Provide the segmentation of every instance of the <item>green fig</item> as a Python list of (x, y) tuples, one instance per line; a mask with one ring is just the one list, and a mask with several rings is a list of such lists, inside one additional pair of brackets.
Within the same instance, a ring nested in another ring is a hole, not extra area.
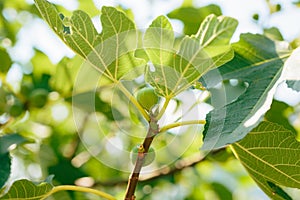
[(159, 98), (155, 92), (153, 88), (147, 87), (146, 87), (139, 90), (136, 96), (137, 100), (142, 107), (146, 110), (149, 111), (154, 105), (158, 103), (159, 99)]

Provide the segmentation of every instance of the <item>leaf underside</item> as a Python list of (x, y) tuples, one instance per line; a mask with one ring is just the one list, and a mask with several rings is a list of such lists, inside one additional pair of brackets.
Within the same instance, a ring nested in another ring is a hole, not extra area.
[[(209, 113), (206, 118), (207, 122), (205, 126), (204, 135), (204, 142), (203, 149), (209, 149), (218, 148), (225, 145), (233, 143), (241, 139), (258, 124), (260, 120), (258, 120), (250, 125), (246, 125), (247, 121), (257, 112), (266, 101), (270, 90), (274, 87), (282, 72), (284, 54), (280, 58), (276, 51), (275, 43), (271, 40), (262, 35), (246, 34), (242, 34), (239, 42), (233, 44), (233, 46), (235, 57), (229, 62), (215, 70), (213, 70), (206, 74), (201, 80), (208, 89), (213, 88), (222, 80), (227, 80), (236, 79), (240, 81), (245, 82), (248, 86), (244, 93), (239, 96), (236, 100), (220, 108), (216, 108)], [(226, 98), (226, 93), (224, 93), (224, 102)], [(261, 119), (261, 116), (257, 117)]]
[(98, 33), (94, 26), (90, 17), (85, 12), (78, 10), (74, 12), (70, 19), (58, 13), (54, 5), (44, 0), (35, 0), (35, 3), (41, 14), (56, 34), (74, 51), (85, 59), (86, 65), (93, 68), (98, 72), (100, 81), (102, 83), (117, 83), (121, 80), (131, 80), (141, 75), (145, 66), (145, 61), (134, 56), (134, 52), (138, 48), (139, 38), (139, 34), (135, 27), (134, 23), (122, 12), (113, 7), (102, 6), (101, 14), (102, 33)]

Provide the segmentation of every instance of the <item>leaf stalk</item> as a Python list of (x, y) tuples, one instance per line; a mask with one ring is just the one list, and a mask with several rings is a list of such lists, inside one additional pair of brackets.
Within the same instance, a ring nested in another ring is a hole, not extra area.
[(178, 122), (170, 124), (169, 124), (165, 126), (160, 129), (159, 133), (167, 131), (167, 130), (181, 126), (188, 125), (204, 124), (207, 122), (204, 120), (193, 120), (189, 121)]

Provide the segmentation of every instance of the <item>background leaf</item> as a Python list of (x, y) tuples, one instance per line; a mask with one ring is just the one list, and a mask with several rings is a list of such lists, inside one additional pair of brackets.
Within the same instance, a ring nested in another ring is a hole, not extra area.
[[(289, 55), (283, 55), (279, 57), (276, 51), (276, 47), (274, 42), (264, 36), (249, 34), (242, 34), (239, 42), (233, 44), (235, 54), (234, 59), (217, 69), (210, 72), (204, 76), (201, 80), (208, 89), (216, 87), (220, 83), (220, 79), (227, 80), (231, 80), (232, 79), (242, 81), (247, 85), (246, 91), (234, 101), (220, 108), (217, 108), (211, 111), (206, 117), (207, 121), (204, 132), (204, 144), (202, 148), (205, 149), (217, 148), (237, 141), (241, 139), (253, 128), (258, 124), (259, 120), (256, 121), (252, 118), (257, 111), (264, 105), (267, 99), (269, 91), (274, 87), (281, 74), (283, 66), (283, 59)], [(224, 102), (226, 97), (226, 93), (224, 93)], [(261, 116), (255, 116), (258, 118)]]
[(9, 151), (8, 149), (11, 145), (16, 144), (20, 144), (28, 140), (16, 133), (12, 133), (14, 134), (8, 134), (1, 137), (0, 138), (0, 155), (3, 154), (7, 153)]
[(210, 5), (198, 8), (187, 6), (181, 7), (174, 10), (167, 15), (169, 18), (181, 20), (184, 24), (184, 33), (188, 35), (196, 34), (202, 22), (207, 16), (211, 14), (215, 14), (217, 16), (223, 15), (222, 14), (220, 7), (216, 5), (212, 4)]
[(300, 158), (300, 143), (295, 139), (296, 135), (291, 131), (286, 129), (281, 126), (271, 122), (262, 122), (259, 126), (254, 129), (241, 141), (232, 145), (233, 148), (237, 156), (252, 177), (264, 191), (273, 199), (285, 199), (282, 193), (277, 192), (281, 190), (275, 186), (277, 185), (295, 188), (300, 188), (300, 166), (299, 162)]
[(262, 31), (264, 31), (264, 35), (269, 38), (273, 40), (281, 41), (285, 40), (284, 39), (282, 35), (277, 27), (270, 27), (272, 28), (267, 28)]
[(294, 127), (290, 124), (289, 119), (289, 114), (292, 114), (293, 108), (287, 104), (286, 103), (275, 100), (273, 100), (270, 110), (265, 114), (264, 118), (268, 121), (275, 123), (282, 126), (287, 129), (295, 133), (297, 132)]
[(290, 88), (298, 92), (300, 92), (300, 81), (298, 80), (287, 80), (286, 82), (289, 88)]
[(10, 175), (11, 171), (11, 158), (9, 154), (9, 147), (14, 144), (18, 145), (26, 141), (27, 140), (18, 134), (14, 133), (12, 134), (8, 134), (1, 137), (0, 138), (0, 175), (1, 173), (0, 180), (0, 188), (2, 188), (8, 179)]
[(9, 55), (6, 51), (5, 49), (1, 48), (0, 49), (0, 58), (1, 62), (0, 67), (0, 72), (2, 73), (6, 73), (9, 69), (12, 64), (12, 61)]

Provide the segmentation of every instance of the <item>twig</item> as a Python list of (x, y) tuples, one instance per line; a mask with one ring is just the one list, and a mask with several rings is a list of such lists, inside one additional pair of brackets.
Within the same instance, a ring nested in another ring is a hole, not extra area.
[(40, 199), (43, 200), (55, 193), (58, 192), (63, 191), (67, 191), (67, 190), (71, 191), (75, 191), (82, 192), (91, 193), (99, 196), (104, 198), (108, 200), (116, 200), (116, 198), (115, 198), (109, 194), (101, 191), (89, 188), (77, 186), (69, 185), (60, 185), (62, 186), (57, 186), (55, 187), (46, 194), (45, 193), (44, 197)]
[(151, 113), (150, 114), (150, 119), (149, 126), (146, 138), (144, 140), (143, 144), (141, 145), (139, 149), (137, 158), (134, 169), (128, 182), (127, 190), (126, 191), (125, 200), (133, 200), (135, 199), (135, 195), (134, 195), (139, 178), (140, 172), (142, 168), (145, 158), (146, 157), (151, 144), (154, 138), (158, 132), (159, 128), (156, 117)]

